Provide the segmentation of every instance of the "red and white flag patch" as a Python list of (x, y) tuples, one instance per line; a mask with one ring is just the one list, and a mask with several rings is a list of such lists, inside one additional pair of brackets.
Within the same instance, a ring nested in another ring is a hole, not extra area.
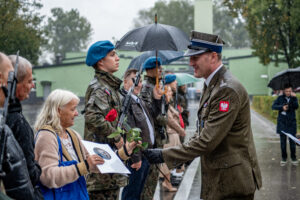
[(229, 102), (227, 101), (220, 101), (219, 107), (219, 111), (224, 112), (228, 112), (229, 108)]

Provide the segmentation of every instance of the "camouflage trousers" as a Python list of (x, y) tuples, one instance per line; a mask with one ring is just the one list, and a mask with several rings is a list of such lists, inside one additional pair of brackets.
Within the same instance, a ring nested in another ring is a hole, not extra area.
[(156, 187), (158, 182), (159, 176), (159, 172), (156, 166), (157, 165), (151, 165), (150, 168), (149, 173), (146, 180), (143, 191), (141, 195), (141, 199), (144, 200), (153, 200), (154, 195)]
[(89, 192), (89, 194), (90, 200), (118, 200), (119, 198), (120, 189), (119, 188), (117, 189), (105, 190)]

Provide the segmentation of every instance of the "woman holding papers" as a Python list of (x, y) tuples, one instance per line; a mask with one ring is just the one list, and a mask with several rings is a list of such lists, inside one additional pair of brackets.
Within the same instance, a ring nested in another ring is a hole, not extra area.
[[(89, 155), (82, 143), (80, 135), (69, 127), (74, 126), (74, 118), (78, 116), (77, 107), (79, 99), (75, 94), (69, 91), (57, 89), (52, 92), (48, 97), (45, 102), (35, 124), (35, 129), (37, 132), (35, 140), (36, 141), (35, 150), (35, 158), (43, 170), (40, 179), (40, 186), (45, 199), (89, 199), (86, 187), (84, 176), (90, 172), (99, 173), (96, 165), (103, 164), (104, 160), (99, 155)], [(128, 153), (131, 153), (136, 144), (131, 143), (124, 146), (128, 148)]]

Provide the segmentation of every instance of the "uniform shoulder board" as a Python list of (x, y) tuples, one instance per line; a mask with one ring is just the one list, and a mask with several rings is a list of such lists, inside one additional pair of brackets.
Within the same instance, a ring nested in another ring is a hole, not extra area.
[(221, 80), (220, 87), (222, 87), (227, 86), (227, 82), (226, 84), (223, 80)]

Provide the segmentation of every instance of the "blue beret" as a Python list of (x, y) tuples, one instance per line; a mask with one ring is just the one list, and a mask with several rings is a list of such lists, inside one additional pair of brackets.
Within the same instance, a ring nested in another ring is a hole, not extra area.
[(165, 84), (167, 84), (171, 83), (176, 80), (176, 75), (172, 74), (167, 74), (165, 77)]
[(100, 60), (105, 57), (108, 53), (114, 49), (115, 49), (115, 47), (110, 41), (106, 40), (104, 41), (99, 41), (90, 46), (90, 47), (88, 50), (86, 58), (86, 64), (89, 66), (93, 66)]
[[(143, 65), (143, 70), (150, 69), (152, 69), (156, 67), (156, 57), (150, 57), (146, 60), (145, 61)], [(160, 57), (157, 57), (158, 66), (161, 66), (162, 62)]]

